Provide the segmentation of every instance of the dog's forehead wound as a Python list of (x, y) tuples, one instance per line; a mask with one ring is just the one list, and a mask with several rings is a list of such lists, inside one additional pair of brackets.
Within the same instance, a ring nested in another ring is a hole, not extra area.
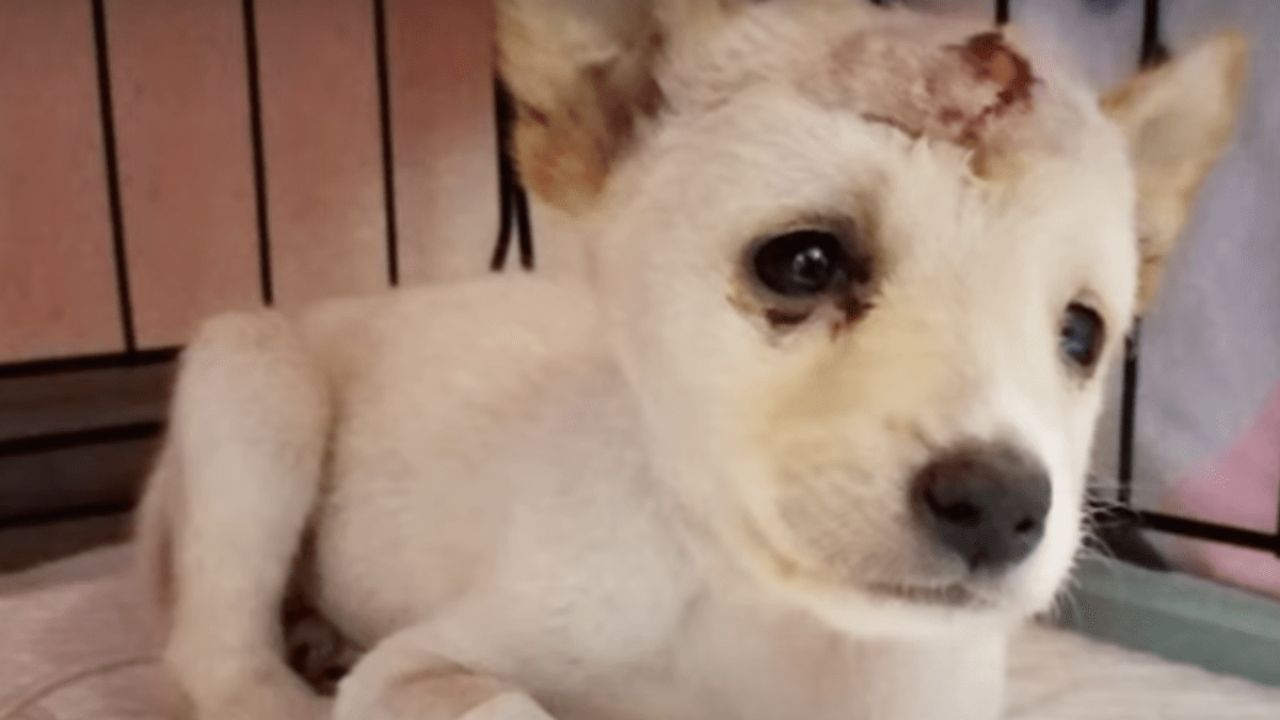
[(1029, 61), (1006, 44), (1002, 35), (996, 32), (988, 32), (972, 36), (961, 46), (954, 48), (968, 65), (976, 78), (994, 83), (999, 88), (998, 97), (1006, 106), (1021, 102), (1031, 102), (1031, 87), (1035, 80)]
[(905, 34), (860, 30), (841, 39), (826, 56), (823, 68), (805, 84), (806, 90), (822, 104), (855, 112), (867, 120), (891, 126), (913, 137), (926, 137), (957, 144), (975, 151), (975, 170), (1001, 145), (1002, 130), (1033, 110), (1033, 89), (1036, 79), (1029, 61), (1007, 43), (999, 32), (983, 32), (963, 38), (933, 39), (927, 42)]

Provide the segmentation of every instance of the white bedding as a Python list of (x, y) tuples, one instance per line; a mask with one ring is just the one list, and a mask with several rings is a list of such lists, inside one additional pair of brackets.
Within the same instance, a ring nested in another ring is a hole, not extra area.
[(1015, 720), (1280, 720), (1280, 690), (1262, 687), (1243, 680), (1215, 675), (1197, 668), (1173, 664), (1158, 658), (1099, 643), (1075, 634), (1049, 628), (1035, 627), (1025, 631), (1014, 646), (1008, 718)]
[[(0, 580), (0, 720), (156, 720), (156, 692), (164, 687), (152, 656), (144, 619), (137, 616), (124, 571), (128, 559), (126, 547), (101, 550)], [(1015, 643), (1008, 717), (1012, 720), (1280, 720), (1280, 690), (1265, 688), (1100, 644), (1056, 630), (1033, 627)]]

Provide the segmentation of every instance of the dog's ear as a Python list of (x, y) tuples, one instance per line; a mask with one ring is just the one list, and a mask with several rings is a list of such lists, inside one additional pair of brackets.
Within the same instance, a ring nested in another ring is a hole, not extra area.
[[(691, 43), (719, 26), (726, 18), (762, 0), (497, 0), (498, 72), (514, 99), (516, 117), (513, 153), (524, 185), (550, 205), (575, 214), (591, 206), (617, 160), (630, 148), (642, 124), (659, 113), (666, 102), (656, 74), (665, 52), (674, 42), (673, 31), (679, 31), (680, 42)], [(811, 3), (820, 0), (790, 0)]]
[(1143, 72), (1102, 98), (1102, 107), (1121, 127), (1127, 137), (1136, 171), (1138, 194), (1138, 230), (1141, 246), (1141, 263), (1138, 302), (1139, 312), (1146, 308), (1158, 289), (1162, 269), (1186, 221), (1203, 180), (1229, 142), (1234, 128), (1245, 74), (1246, 42), (1237, 33), (1222, 33), (1162, 65)]
[(629, 147), (641, 122), (658, 111), (664, 101), (653, 73), (665, 39), (654, 2), (630, 0), (498, 0), (498, 37), (499, 73), (513, 97), (516, 113), (514, 156), (524, 184), (548, 204), (573, 213), (588, 207), (603, 185), (613, 164)]

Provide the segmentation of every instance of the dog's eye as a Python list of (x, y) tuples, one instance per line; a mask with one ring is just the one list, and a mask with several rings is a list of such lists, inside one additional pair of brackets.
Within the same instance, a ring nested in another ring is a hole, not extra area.
[(847, 275), (850, 260), (839, 238), (832, 233), (818, 230), (798, 230), (769, 239), (756, 250), (752, 260), (754, 271), (761, 283), (771, 291), (787, 297), (802, 297), (820, 294), (831, 288), (838, 279)]
[(1084, 304), (1073, 302), (1066, 308), (1060, 328), (1059, 341), (1062, 352), (1072, 363), (1083, 369), (1089, 369), (1096, 363), (1102, 347), (1104, 335), (1104, 323), (1098, 313)]

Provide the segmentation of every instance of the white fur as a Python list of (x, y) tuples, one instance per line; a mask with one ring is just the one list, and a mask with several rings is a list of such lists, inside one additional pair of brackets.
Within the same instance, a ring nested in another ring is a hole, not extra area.
[[(1086, 297), (1108, 322), (1105, 368), (1132, 318), (1138, 282), (1135, 181), (1122, 134), (1068, 76), (1038, 66), (1033, 112), (992, 143), (1015, 161), (979, 173), (974, 150), (830, 106), (806, 81), (833, 43), (882, 21), (905, 53), (961, 31), (896, 14), (762, 7), (695, 24), (705, 43), (672, 42), (658, 78), (668, 109), (627, 137), (625, 154), (609, 158), (608, 179), (579, 221), (596, 235), (589, 283), (506, 278), (329, 303), (290, 319), (270, 312), (214, 319), (187, 350), (175, 400), (174, 430), (148, 499), (144, 538), (173, 592), (167, 657), (198, 718), (315, 718), (329, 709), (302, 689), (280, 660), (276, 610), (308, 526), (305, 578), (309, 595), (338, 627), (371, 650), (339, 688), (336, 720), (427, 719), (565, 720), (992, 719), (1000, 712), (1007, 630), (1051, 602), (1078, 545), (1082, 481), (1103, 380), (1074, 375), (1057, 352), (1058, 322), (1067, 303)], [(1002, 577), (978, 580), (928, 540), (907, 505), (910, 476), (937, 449), (973, 440), (1015, 441), (1049, 469), (1054, 497), (1045, 540), (1029, 558)], [(819, 304), (805, 323), (781, 330), (753, 309), (760, 300), (745, 280), (744, 248), (757, 236), (813, 214), (849, 214), (876, 247), (877, 295), (867, 316), (843, 328), (837, 308)], [(984, 607), (939, 607), (887, 598), (867, 588), (875, 582), (937, 586), (967, 582), (988, 601)], [(785, 37), (812, 42), (768, 54)]]

